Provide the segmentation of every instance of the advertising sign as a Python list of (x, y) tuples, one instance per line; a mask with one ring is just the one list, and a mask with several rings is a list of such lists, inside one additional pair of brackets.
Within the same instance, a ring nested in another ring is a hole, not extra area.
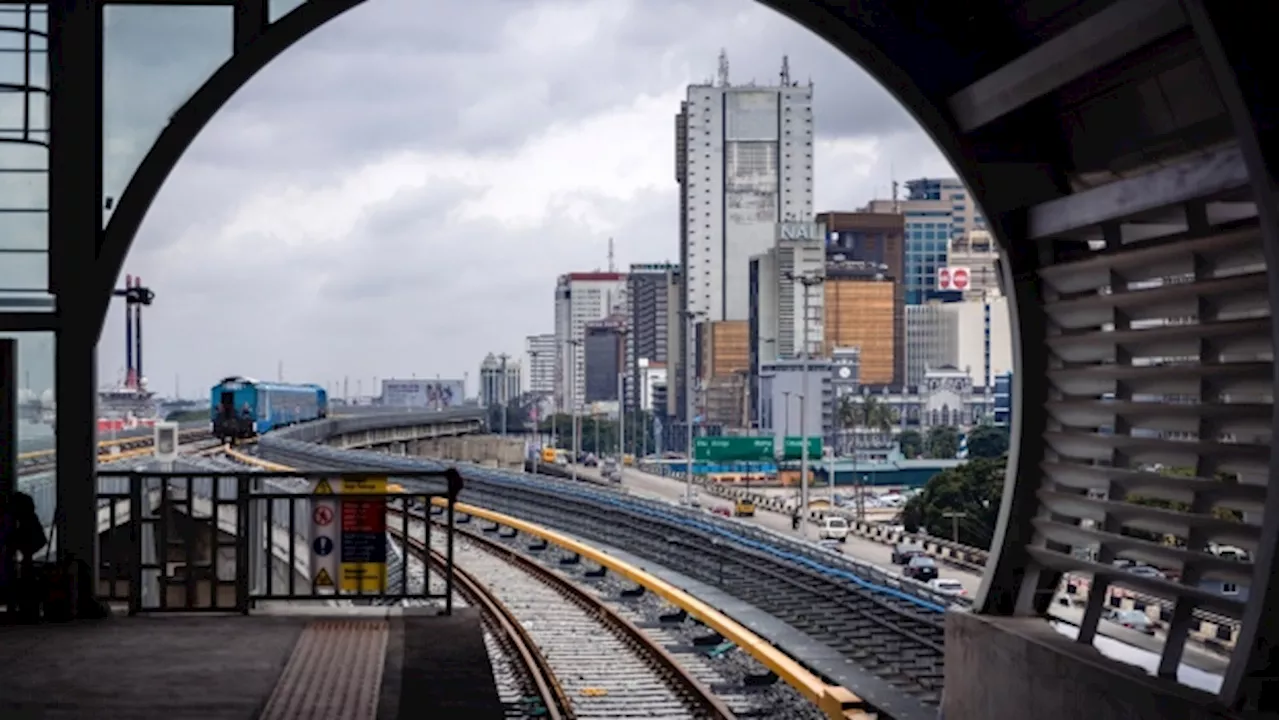
[(387, 379), (382, 381), (382, 391), (381, 400), (383, 405), (398, 407), (437, 408), (441, 409), (460, 406), (464, 403), (463, 380)]
[(936, 289), (942, 291), (964, 291), (969, 289), (971, 276), (970, 268), (961, 266), (948, 266), (937, 269), (937, 284)]

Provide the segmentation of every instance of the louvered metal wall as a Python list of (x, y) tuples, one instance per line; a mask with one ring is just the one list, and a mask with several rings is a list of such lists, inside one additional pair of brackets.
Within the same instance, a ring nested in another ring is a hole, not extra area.
[[(1026, 241), (1037, 257), (1038, 270), (1005, 276), (1018, 296), (1020, 370), (1016, 378), (1015, 447), (995, 544), (978, 606), (985, 612), (1004, 615), (1043, 612), (1065, 572), (1091, 579), (1079, 640), (1092, 643), (1110, 585), (1141, 592), (1170, 602), (1160, 675), (1175, 676), (1193, 619), (1203, 612), (1239, 619), (1243, 638), (1253, 638), (1269, 598), (1274, 613), (1275, 522), (1275, 343), (1274, 248), (1268, 257), (1241, 152), (1230, 146), (1031, 209), (1026, 220)], [(1238, 645), (1222, 695), (1230, 703), (1252, 649), (1248, 640)], [(1135, 575), (1113, 564), (1121, 558), (1177, 570), (1167, 577)], [(1229, 595), (1201, 587), (1209, 579), (1254, 587), (1252, 594)], [(1230, 545), (1250, 552), (1247, 560), (1228, 558), (1213, 549)]]

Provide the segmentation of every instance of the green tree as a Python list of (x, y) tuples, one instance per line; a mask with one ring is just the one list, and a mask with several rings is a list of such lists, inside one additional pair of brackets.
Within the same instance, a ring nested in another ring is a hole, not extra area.
[[(905, 504), (902, 515), (902, 521), (907, 532), (917, 532), (922, 529), (936, 537), (951, 538), (954, 527), (959, 543), (985, 549), (990, 546), (1001, 502), (1005, 479), (1006, 457), (992, 459), (982, 458), (972, 460), (954, 468), (939, 472), (928, 481), (922, 491)], [(947, 513), (961, 513), (954, 521)]]
[(954, 459), (959, 448), (959, 437), (958, 430), (953, 426), (945, 425), (931, 427), (928, 432), (926, 443), (927, 452), (931, 458), (940, 459)]
[[(1127, 502), (1150, 507), (1154, 507), (1181, 512), (1190, 512), (1191, 507), (1188, 503), (1134, 493), (1130, 493), (1125, 498)], [(1167, 542), (1180, 547), (1186, 547), (1186, 537), (1169, 536), (1146, 530), (1124, 526), (1119, 532), (1124, 535), (1161, 543)], [(1214, 507), (1210, 513), (1217, 519), (1235, 522), (1243, 522), (1243, 515), (1238, 511), (1221, 507)], [(1173, 477), (1195, 477), (1194, 469), (1186, 467), (1165, 467), (1158, 472), (1163, 475)], [(1214, 475), (1215, 481), (1225, 484), (1234, 484), (1238, 482), (1238, 476), (1229, 473), (1219, 472)]]
[(900, 434), (899, 439), (900, 449), (904, 457), (908, 459), (914, 459), (919, 457), (923, 453), (924, 447), (923, 439), (919, 431), (914, 429), (906, 429)]
[[(856, 429), (861, 428), (873, 429), (881, 433), (888, 433), (893, 427), (895, 416), (891, 408), (883, 403), (876, 396), (863, 396), (860, 402), (856, 400), (854, 395), (846, 395), (841, 398), (837, 411), (839, 426), (843, 429), (855, 431), (852, 437), (856, 439)], [(846, 452), (850, 449), (845, 447)]]
[(1009, 429), (987, 424), (983, 424), (974, 428), (967, 436), (967, 447), (969, 458), (998, 458), (1009, 450)]

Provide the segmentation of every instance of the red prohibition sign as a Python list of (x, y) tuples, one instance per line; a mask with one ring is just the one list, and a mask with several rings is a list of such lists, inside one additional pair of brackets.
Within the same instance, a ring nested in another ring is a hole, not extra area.
[(326, 526), (333, 521), (334, 513), (332, 508), (326, 505), (317, 506), (313, 511), (313, 520), (316, 525), (321, 526)]

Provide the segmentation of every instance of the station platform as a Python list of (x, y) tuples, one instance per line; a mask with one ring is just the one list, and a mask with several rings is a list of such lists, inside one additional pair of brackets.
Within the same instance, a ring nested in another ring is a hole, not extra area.
[(0, 626), (0, 717), (11, 720), (103, 718), (126, 719), (288, 720), (292, 718), (324, 718), (328, 720), (394, 720), (412, 717), (464, 717), (475, 720), (503, 717), (477, 611), (457, 608), (451, 616), (437, 616), (434, 609), (368, 608), (299, 608), (295, 606), (248, 615), (190, 615), (114, 616), (106, 619), (58, 624)]

